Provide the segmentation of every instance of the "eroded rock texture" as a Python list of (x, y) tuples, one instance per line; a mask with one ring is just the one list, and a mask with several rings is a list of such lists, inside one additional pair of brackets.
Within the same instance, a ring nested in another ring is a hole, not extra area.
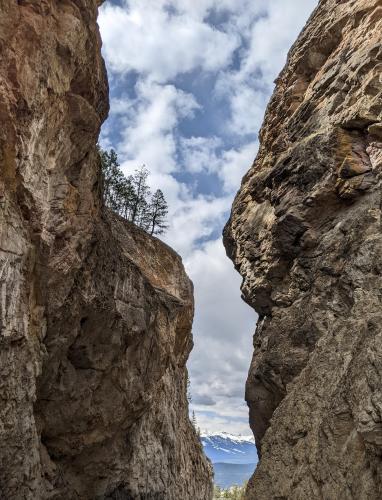
[(0, 499), (5, 500), (43, 499), (208, 500), (211, 495), (211, 471), (188, 417), (185, 364), (192, 345), (191, 327), (193, 314), (192, 285), (185, 273), (180, 258), (167, 246), (104, 210), (100, 201), (100, 170), (96, 144), (100, 126), (108, 111), (107, 84), (96, 21), (98, 2), (94, 0), (1, 0), (0, 5), (0, 393)]
[(243, 277), (243, 296), (260, 314), (254, 341), (254, 354), (247, 382), (246, 397), (250, 410), (250, 420), (262, 458), (247, 491), (247, 499), (279, 499), (376, 500), (382, 498), (382, 238), (381, 229), (382, 123), (382, 4), (380, 0), (322, 0), (289, 54), (287, 65), (277, 80), (276, 89), (267, 110), (257, 159), (244, 179), (225, 232), (226, 249)]

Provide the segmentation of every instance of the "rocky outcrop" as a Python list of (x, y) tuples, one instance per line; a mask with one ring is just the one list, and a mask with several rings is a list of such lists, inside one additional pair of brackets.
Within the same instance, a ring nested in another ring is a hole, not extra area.
[(250, 410), (250, 421), (262, 458), (247, 490), (247, 499), (334, 500), (342, 499), (375, 500), (382, 498), (382, 276), (381, 190), (382, 164), (382, 3), (378, 0), (321, 0), (288, 57), (287, 65), (277, 80), (276, 89), (268, 107), (260, 136), (261, 144), (257, 159), (243, 181), (224, 234), (227, 251), (243, 278), (243, 297), (259, 314), (252, 361), (246, 387), (246, 397)]
[(168, 247), (103, 208), (100, 193), (100, 167), (96, 144), (100, 127), (108, 112), (107, 84), (96, 20), (99, 0), (5, 0), (0, 3), (0, 314), (0, 498), (6, 500), (45, 499), (208, 500), (211, 496), (211, 470), (188, 418), (185, 364), (192, 346), (191, 328), (193, 313), (192, 285), (185, 273), (179, 256)]

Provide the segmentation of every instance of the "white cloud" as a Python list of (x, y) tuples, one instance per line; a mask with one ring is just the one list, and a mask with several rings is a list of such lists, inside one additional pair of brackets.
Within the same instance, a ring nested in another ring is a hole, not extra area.
[[(225, 254), (219, 235), (242, 177), (252, 163), (258, 147), (256, 137), (275, 78), (285, 62), (287, 51), (310, 13), (317, 4), (316, 0), (146, 0), (123, 0), (117, 5), (110, 0), (101, 7), (99, 20), (112, 93), (110, 118), (102, 130), (102, 146), (116, 148), (126, 175), (145, 162), (151, 172), (150, 182), (153, 188), (162, 188), (169, 205), (169, 230), (164, 239), (181, 254), (195, 286), (196, 312), (194, 325), (195, 347), (190, 360), (192, 390), (199, 426), (205, 430), (248, 434), (247, 409), (243, 399), (245, 381), (252, 351), (252, 334), (255, 324), (255, 314), (240, 298), (240, 278)], [(200, 100), (192, 93), (196, 83), (207, 75), (214, 80), (214, 92)], [(224, 111), (225, 121), (207, 131), (204, 125), (208, 121), (202, 103), (207, 101), (209, 112)], [(134, 88), (123, 89), (124, 81), (134, 82)], [(191, 124), (193, 133), (185, 133), (182, 126)], [(201, 186), (207, 176), (209, 185)]]
[[(256, 319), (255, 312), (240, 299), (240, 278), (227, 258), (220, 239), (208, 242), (191, 254), (185, 261), (186, 269), (194, 283), (195, 287), (196, 314), (194, 324), (195, 347), (189, 364), (192, 384), (191, 389), (193, 397), (192, 407), (197, 413), (199, 425), (204, 430), (222, 431), (233, 430), (237, 432), (248, 433), (247, 420), (248, 411), (244, 402), (244, 382), (246, 378), (251, 358), (252, 336)], [(205, 412), (212, 411), (217, 415), (205, 417)], [(205, 404), (206, 398), (211, 398), (215, 404)], [(242, 419), (233, 422), (231, 418)]]
[(227, 127), (232, 134), (241, 135), (247, 135), (255, 133), (259, 131), (263, 119), (265, 108), (269, 95), (253, 88), (250, 84), (243, 83), (234, 84), (230, 94), (231, 120), (228, 122)]
[[(202, 432), (212, 432), (210, 433), (226, 432), (235, 435), (252, 435), (247, 423), (244, 420), (247, 417), (243, 417), (243, 421), (238, 421), (237, 419), (233, 419), (232, 416), (223, 416), (219, 413), (215, 413), (213, 414), (200, 411), (196, 411), (197, 426), (201, 429)], [(248, 412), (246, 409), (245, 411), (247, 414)]]
[(222, 145), (222, 141), (216, 137), (192, 137), (181, 140), (181, 149), (184, 167), (188, 172), (195, 173), (205, 171), (211, 174), (215, 174), (223, 182), (223, 189), (225, 193), (232, 194), (237, 190), (242, 178), (254, 160), (258, 146), (257, 141), (246, 143), (242, 146), (236, 148), (226, 149), (219, 149)]
[(231, 204), (231, 197), (208, 197), (199, 195), (198, 197), (181, 201), (173, 212), (170, 218), (170, 227), (168, 232), (165, 237), (165, 241), (177, 250), (185, 259), (192, 255), (198, 255), (198, 241), (212, 236), (216, 229), (222, 227)]
[(134, 100), (130, 99), (127, 97), (117, 98), (115, 97), (110, 99), (110, 107), (112, 115), (116, 116), (121, 115), (130, 116), (133, 114), (134, 110)]
[[(254, 318), (255, 314), (240, 298), (240, 285), (241, 279), (234, 269), (233, 265), (227, 258), (221, 239), (206, 242), (202, 247), (195, 250), (185, 261), (186, 268), (196, 285), (195, 297), (197, 309), (194, 328), (199, 336), (202, 329), (209, 339), (216, 339), (220, 342), (231, 341), (233, 332), (237, 333), (236, 338), (239, 356), (242, 345), (248, 338), (248, 331), (242, 332), (248, 328), (248, 312)], [(224, 314), (227, 309), (230, 314)]]
[(251, 142), (237, 149), (232, 149), (225, 151), (220, 163), (219, 175), (224, 184), (224, 188), (227, 193), (235, 193), (239, 186), (242, 178), (254, 161), (258, 147), (257, 141), (255, 142)]
[[(227, 123), (227, 128), (231, 133), (242, 135), (257, 133), (261, 126), (266, 105), (272, 92), (274, 80), (286, 62), (288, 50), (299, 33), (309, 15), (317, 4), (319, 0), (273, 0), (265, 6), (262, 1), (249, 17), (253, 21), (246, 25), (243, 36), (248, 47), (241, 51), (240, 67), (235, 70), (229, 68), (221, 73), (216, 83), (216, 94), (221, 97), (225, 95), (230, 102), (231, 118)], [(237, 25), (242, 25), (243, 21), (239, 15), (232, 22)], [(261, 12), (261, 16), (257, 15)]]
[(242, 72), (246, 75), (250, 75), (260, 69), (263, 75), (264, 80), (269, 82), (275, 79), (280, 70), (285, 63), (287, 52), (302, 28), (309, 15), (317, 5), (318, 0), (303, 0), (297, 1), (273, 0), (269, 3), (267, 15), (253, 24), (251, 32), (250, 45), (247, 55), (242, 66)]
[[(131, 0), (126, 2), (126, 7), (121, 7), (109, 4), (102, 9), (99, 20), (104, 42), (104, 53), (112, 70), (117, 73), (133, 71), (143, 74), (158, 82), (164, 82), (182, 73), (186, 73), (198, 68), (204, 71), (214, 71), (230, 63), (233, 52), (238, 45), (239, 38), (231, 34), (222, 32), (207, 23), (203, 22), (203, 17), (206, 11), (206, 6), (196, 10), (191, 3), (184, 2), (181, 10), (177, 9), (179, 2), (166, 2), (147, 0)], [(168, 9), (173, 6), (173, 11)]]
[[(119, 146), (119, 150), (124, 160), (122, 165), (126, 173), (133, 171), (139, 164), (147, 164), (153, 173), (170, 173), (177, 170), (176, 155), (177, 145), (175, 135), (177, 126), (180, 120), (193, 116), (194, 111), (198, 109), (199, 105), (191, 94), (186, 93), (172, 85), (162, 85), (144, 80), (136, 84), (136, 92), (137, 96), (132, 103), (128, 100), (123, 121), (122, 142)], [(118, 110), (123, 109), (120, 100), (117, 100)]]
[(180, 145), (181, 151), (184, 161), (184, 167), (188, 172), (197, 173), (202, 171), (213, 172), (216, 170), (217, 154), (216, 149), (222, 146), (222, 140), (216, 137), (191, 137), (187, 138), (181, 138)]

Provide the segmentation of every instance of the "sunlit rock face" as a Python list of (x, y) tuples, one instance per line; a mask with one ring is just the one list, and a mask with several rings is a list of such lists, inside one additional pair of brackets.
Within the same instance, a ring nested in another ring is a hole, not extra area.
[(260, 136), (261, 144), (258, 156), (245, 178), (233, 206), (231, 217), (225, 230), (225, 248), (243, 277), (243, 297), (260, 315), (254, 339), (254, 354), (247, 381), (246, 396), (250, 411), (250, 422), (262, 458), (248, 488), (247, 499), (283, 499), (380, 499), (382, 495), (382, 277), (381, 190), (382, 160), (382, 3), (378, 0), (322, 0), (289, 54), (287, 65), (277, 80), (274, 94), (268, 107)]
[(5, 0), (0, 3), (0, 332), (0, 498), (5, 500), (54, 499), (114, 499), (147, 500), (211, 499), (211, 470), (188, 418), (185, 364), (192, 346), (193, 293), (179, 256), (164, 244), (103, 209), (100, 194), (100, 167), (96, 146), (99, 130), (108, 110), (107, 83), (96, 22), (98, 2), (94, 0)]

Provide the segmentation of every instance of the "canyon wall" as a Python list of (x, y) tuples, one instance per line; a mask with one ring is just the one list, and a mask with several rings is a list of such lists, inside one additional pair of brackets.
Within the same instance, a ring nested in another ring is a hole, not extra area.
[(382, 245), (381, 221), (382, 133), (382, 2), (378, 0), (321, 0), (289, 54), (286, 66), (278, 78), (260, 135), (260, 149), (256, 160), (243, 181), (224, 232), (225, 248), (243, 278), (242, 296), (260, 314), (254, 340), (254, 352), (246, 387), (251, 426), (262, 458), (247, 489), (247, 499), (310, 500), (376, 500), (382, 498)]
[(166, 245), (106, 210), (102, 205), (99, 157), (96, 146), (100, 127), (108, 113), (108, 88), (96, 18), (100, 0), (1, 0), (0, 5), (0, 232), (0, 498), (6, 500), (42, 499), (207, 500), (211, 499), (211, 469), (188, 417), (186, 360), (192, 347), (193, 290), (179, 256)]

